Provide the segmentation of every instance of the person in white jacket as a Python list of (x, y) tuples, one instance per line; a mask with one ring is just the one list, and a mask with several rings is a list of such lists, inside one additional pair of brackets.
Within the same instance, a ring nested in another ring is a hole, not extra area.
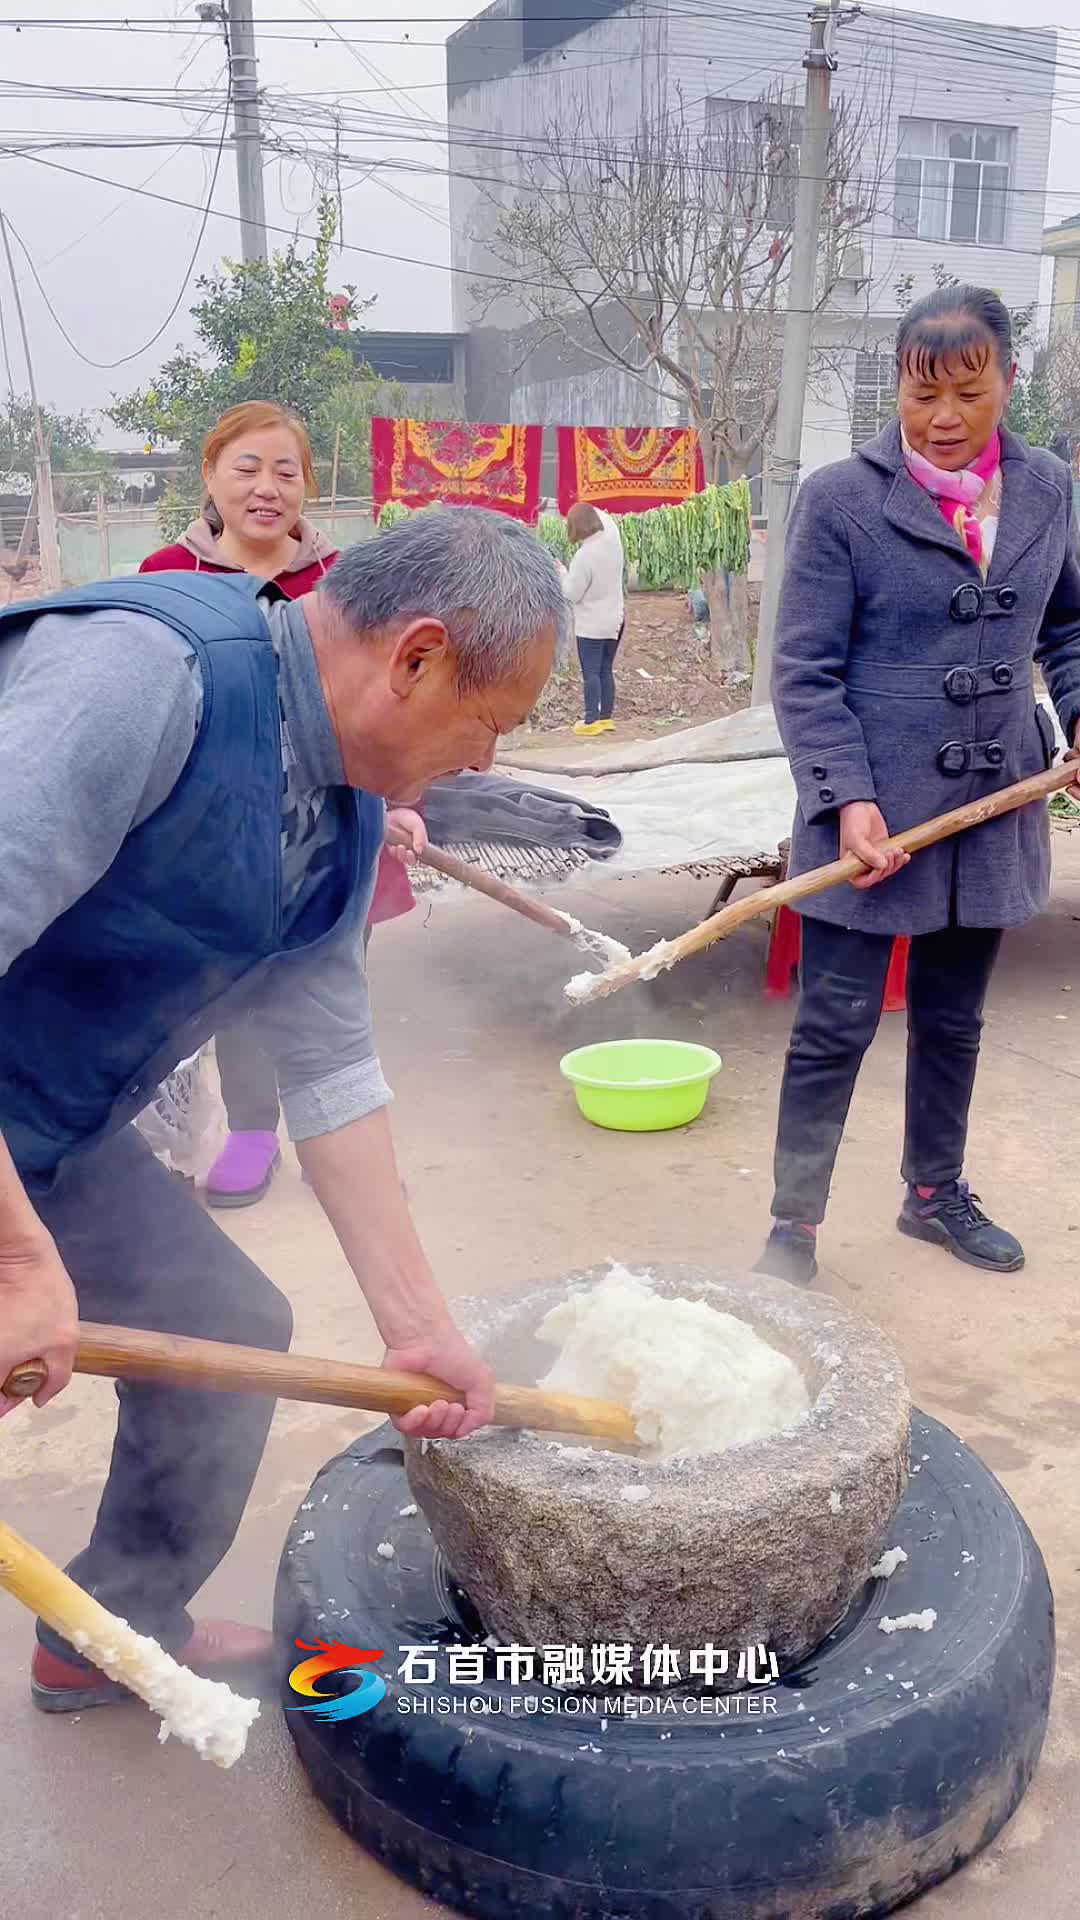
[(566, 593), (573, 609), (578, 654), (584, 683), (585, 714), (573, 731), (588, 736), (613, 730), (615, 697), (614, 662), (625, 624), (623, 580), (624, 562), (621, 539), (614, 521), (608, 514), (581, 501), (570, 508), (566, 522), (568, 537), (574, 550), (566, 580)]

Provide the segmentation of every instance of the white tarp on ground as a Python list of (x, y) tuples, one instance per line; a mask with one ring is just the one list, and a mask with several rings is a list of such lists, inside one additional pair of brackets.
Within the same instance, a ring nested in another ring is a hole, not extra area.
[(783, 755), (783, 751), (771, 706), (760, 706), (739, 711), (699, 725), (641, 739), (601, 736), (600, 740), (567, 738), (566, 743), (530, 748), (527, 737), (516, 744), (499, 749), (498, 770), (525, 771), (544, 785), (548, 774), (572, 776), (613, 775), (675, 764), (714, 763)]
[(795, 790), (786, 759), (768, 759), (724, 764), (673, 765), (611, 777), (563, 779), (546, 773), (545, 784), (607, 809), (623, 834), (623, 845), (612, 858), (589, 864), (590, 879), (600, 881), (605, 874), (624, 876), (694, 863), (771, 854), (790, 833), (795, 807)]

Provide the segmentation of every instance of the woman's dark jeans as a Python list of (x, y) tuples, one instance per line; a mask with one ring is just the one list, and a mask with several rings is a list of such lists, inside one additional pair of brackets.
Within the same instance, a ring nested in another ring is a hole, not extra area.
[[(844, 929), (802, 917), (801, 993), (782, 1083), (775, 1161), (774, 1217), (816, 1226), (824, 1219), (832, 1175), (859, 1069), (880, 1018), (893, 937)], [(912, 939), (908, 976), (908, 1043), (905, 1140), (901, 1174), (909, 1184), (936, 1187), (959, 1178), (963, 1168), (969, 1110), (979, 1052), (983, 1005), (1001, 940), (1000, 931), (954, 927)]]
[(578, 636), (577, 649), (584, 685), (585, 709), (585, 722), (589, 724), (613, 717), (615, 703), (614, 661), (623, 634), (620, 628), (620, 633), (615, 639), (595, 639)]
[(216, 1033), (215, 1048), (221, 1091), (230, 1132), (276, 1131), (279, 1119), (278, 1087), (275, 1063), (262, 1045), (256, 1020), (251, 1014), (241, 1014)]

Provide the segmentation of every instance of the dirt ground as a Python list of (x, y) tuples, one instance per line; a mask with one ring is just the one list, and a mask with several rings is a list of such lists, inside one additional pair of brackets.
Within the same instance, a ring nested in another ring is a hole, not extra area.
[[(696, 628), (684, 595), (671, 593), (633, 593), (626, 598), (626, 632), (616, 660), (617, 716), (620, 733), (632, 738), (653, 735), (671, 727), (718, 718), (748, 703), (749, 684), (722, 685), (710, 671), (705, 629)], [(533, 717), (527, 738), (530, 746), (547, 744), (582, 717), (582, 684), (576, 656), (552, 678)], [(756, 602), (756, 587), (750, 590)]]
[[(565, 955), (540, 932), (482, 900), (428, 907), (376, 933), (371, 964), (402, 1161), (419, 1224), (450, 1295), (559, 1276), (605, 1257), (748, 1266), (757, 1255), (767, 1212), (775, 1097), (790, 1011), (762, 1001), (763, 936), (753, 929), (648, 986), (575, 1014), (561, 1000)], [(1057, 835), (1053, 911), (1009, 943), (994, 988), (973, 1127), (971, 1170), (979, 1191), (1028, 1245), (1026, 1272), (991, 1280), (895, 1234), (904, 1023), (888, 1016), (856, 1096), (825, 1239), (823, 1287), (877, 1319), (900, 1345), (917, 1401), (972, 1443), (1019, 1503), (1046, 1554), (1058, 1602), (1059, 1662), (1052, 1727), (1037, 1781), (1007, 1830), (987, 1854), (910, 1909), (922, 1920), (1074, 1920), (1080, 1864), (1080, 1406), (1077, 1394), (1080, 1240), (1075, 1117), (1080, 1089), (1080, 833)], [(314, 1910), (325, 1920), (417, 1920), (438, 1910), (376, 1865), (338, 1830), (310, 1795), (275, 1705), (268, 1703), (244, 1761), (224, 1776), (176, 1745), (158, 1746), (150, 1716), (133, 1705), (71, 1719), (37, 1716), (27, 1696), (31, 1619), (0, 1595), (0, 1710), (6, 1738), (0, 1825), (4, 1913), (31, 1912), (48, 1920), (250, 1920)], [(20, 1413), (0, 1427), (4, 1516), (61, 1562), (84, 1544), (111, 1441), (113, 1395), (107, 1383), (82, 1380), (43, 1414)], [(684, 1135), (601, 1135), (580, 1121), (557, 1071), (560, 1053), (583, 1038), (643, 1033), (707, 1038), (726, 1061), (702, 1120)], [(296, 1351), (372, 1360), (379, 1353), (370, 1318), (291, 1156), (268, 1200), (230, 1226), (296, 1303)], [(206, 1611), (266, 1621), (283, 1534), (317, 1469), (359, 1430), (360, 1418), (328, 1409), (281, 1406), (239, 1540), (201, 1598)], [(577, 914), (638, 948), (691, 922), (705, 903), (707, 885), (677, 878), (619, 883), (593, 875), (575, 886)]]

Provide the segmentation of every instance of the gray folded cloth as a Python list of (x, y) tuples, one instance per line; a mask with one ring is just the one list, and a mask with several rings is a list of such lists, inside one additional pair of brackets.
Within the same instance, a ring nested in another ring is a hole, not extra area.
[(548, 848), (583, 848), (597, 861), (611, 857), (622, 846), (622, 833), (605, 810), (560, 792), (533, 785), (495, 773), (464, 773), (433, 783), (424, 793), (423, 812), (428, 834), (434, 846), (446, 846), (468, 841), (501, 841)]

